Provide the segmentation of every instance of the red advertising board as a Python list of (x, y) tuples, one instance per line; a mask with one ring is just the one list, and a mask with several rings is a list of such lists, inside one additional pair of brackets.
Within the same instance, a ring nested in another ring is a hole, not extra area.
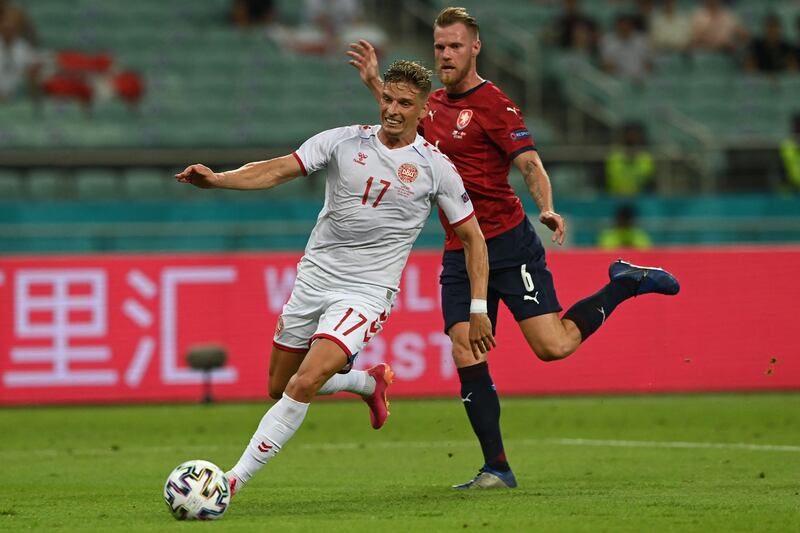
[[(196, 344), (214, 343), (225, 345), (229, 355), (227, 366), (213, 374), (214, 394), (219, 399), (254, 399), (266, 397), (268, 359), (275, 322), (292, 288), (299, 253), (185, 255), (13, 257), (0, 258), (0, 404), (92, 402), (189, 401), (199, 399), (202, 376), (186, 366), (185, 352)], [(623, 303), (603, 327), (568, 359), (545, 364), (534, 357), (507, 311), (501, 311), (496, 347), (489, 362), (497, 387), (504, 394), (559, 394), (790, 389), (800, 389), (800, 337), (795, 330), (800, 292), (800, 247), (737, 249), (674, 249), (626, 254), (632, 262), (666, 266), (679, 277), (683, 289), (677, 297), (647, 295)], [(368, 367), (380, 361), (390, 362), (396, 374), (393, 396), (430, 396), (455, 394), (458, 385), (447, 336), (442, 333), (438, 290), (439, 252), (414, 252), (405, 271), (398, 300), (385, 328), (360, 355), (356, 367)], [(564, 309), (607, 283), (607, 268), (617, 255), (598, 251), (553, 251), (548, 259)]]

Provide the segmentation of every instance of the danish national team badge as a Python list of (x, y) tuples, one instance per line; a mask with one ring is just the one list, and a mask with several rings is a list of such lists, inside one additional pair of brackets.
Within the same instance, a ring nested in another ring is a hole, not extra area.
[(275, 331), (275, 337), (280, 337), (284, 329), (284, 322), (282, 316), (279, 316), (276, 324)]
[(467, 127), (470, 122), (473, 115), (473, 111), (469, 109), (464, 109), (466, 110), (462, 110), (458, 116), (456, 123), (458, 129), (462, 130)]
[(413, 164), (409, 163), (404, 163), (398, 168), (397, 173), (400, 180), (405, 183), (411, 183), (415, 181), (418, 175), (418, 171), (417, 167)]

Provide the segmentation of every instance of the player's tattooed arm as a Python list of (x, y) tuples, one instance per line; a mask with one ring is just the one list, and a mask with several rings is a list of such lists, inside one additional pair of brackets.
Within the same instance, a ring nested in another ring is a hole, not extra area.
[(302, 174), (303, 170), (295, 156), (287, 155), (269, 160), (248, 163), (235, 170), (223, 172), (216, 172), (201, 164), (193, 164), (180, 173), (175, 175), (177, 181), (194, 185), (200, 188), (218, 188), (248, 190), (253, 189), (268, 189), (286, 182)]
[(553, 232), (552, 241), (563, 245), (566, 233), (566, 227), (564, 219), (554, 210), (551, 183), (546, 171), (538, 154), (534, 149), (522, 153), (514, 159), (514, 163), (522, 174), (530, 194), (540, 210), (539, 220)]
[(345, 53), (351, 58), (348, 62), (358, 70), (361, 79), (379, 103), (381, 99), (383, 91), (383, 82), (379, 75), (379, 66), (376, 53), (374, 47), (367, 41), (362, 39), (355, 43), (350, 43), (350, 50)]

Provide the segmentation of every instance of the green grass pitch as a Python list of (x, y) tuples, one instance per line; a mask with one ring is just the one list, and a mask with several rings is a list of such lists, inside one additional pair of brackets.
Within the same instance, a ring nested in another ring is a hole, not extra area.
[(0, 531), (232, 531), (308, 532), (549, 531), (621, 532), (664, 531), (800, 531), (800, 393), (773, 394), (587, 397), (573, 398), (505, 398), (502, 402), (506, 450), (521, 487), (512, 491), (456, 491), (448, 486), (472, 477), (482, 461), (459, 400), (394, 400), (388, 425), (378, 432), (369, 427), (367, 408), (359, 401), (321, 401), (312, 405), (304, 425), (279, 455), (235, 498), (224, 518), (214, 523), (177, 522), (170, 516), (161, 495), (164, 480), (173, 467), (186, 459), (206, 458), (226, 469), (234, 464), (268, 404), (245, 404), (29, 408), (0, 408), (2, 476), (0, 506)]

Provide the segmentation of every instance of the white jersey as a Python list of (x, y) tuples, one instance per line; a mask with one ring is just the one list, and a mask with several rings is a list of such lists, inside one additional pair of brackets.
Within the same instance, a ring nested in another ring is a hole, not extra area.
[(428, 218), (434, 205), (438, 203), (450, 223), (456, 226), (474, 216), (472, 204), (458, 173), (449, 159), (418, 135), (413, 143), (402, 148), (388, 149), (377, 137), (380, 126), (349, 126), (321, 132), (308, 140), (294, 153), (306, 175), (319, 169), (328, 167), (324, 206), (312, 231), (300, 264), (300, 272), (325, 277), (319, 281), (344, 285), (370, 285), (396, 291), (412, 246)]

